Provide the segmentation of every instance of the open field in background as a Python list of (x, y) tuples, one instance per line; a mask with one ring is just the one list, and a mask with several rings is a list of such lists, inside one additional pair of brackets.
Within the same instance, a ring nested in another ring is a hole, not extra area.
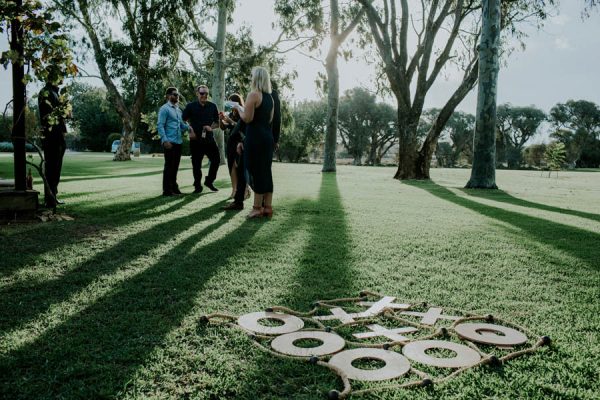
[[(399, 182), (392, 179), (394, 168), (340, 166), (337, 175), (321, 175), (319, 165), (274, 164), (275, 214), (271, 221), (246, 221), (246, 211), (228, 214), (220, 210), (230, 192), (225, 166), (219, 169), (218, 193), (160, 198), (163, 158), (143, 157), (128, 163), (113, 163), (109, 154), (67, 155), (60, 190), (67, 204), (60, 209), (76, 221), (0, 226), (0, 398), (81, 398), (316, 399), (342, 384), (327, 369), (262, 353), (237, 329), (199, 325), (199, 316), (216, 310), (238, 315), (278, 304), (307, 311), (314, 300), (353, 296), (364, 288), (398, 297), (401, 302), (427, 301), (431, 304), (496, 315), (554, 339), (552, 347), (507, 363), (502, 369), (477, 368), (434, 390), (382, 391), (369, 398), (388, 399), (484, 398), (593, 399), (600, 391), (600, 171), (559, 172), (558, 178), (533, 171), (498, 171), (499, 191), (463, 190), (470, 170), (432, 169), (432, 182)], [(190, 158), (184, 157), (179, 175), (182, 191), (192, 192), (192, 178)], [(6, 155), (0, 156), (0, 177), (12, 177), (12, 159)]]

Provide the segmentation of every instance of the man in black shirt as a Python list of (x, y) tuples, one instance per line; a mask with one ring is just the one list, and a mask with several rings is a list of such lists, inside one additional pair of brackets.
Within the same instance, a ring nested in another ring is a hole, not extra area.
[(195, 189), (194, 193), (202, 193), (202, 185), (201, 181), (202, 175), (201, 167), (203, 158), (206, 154), (210, 162), (209, 171), (203, 184), (216, 193), (218, 190), (214, 185), (220, 161), (219, 151), (214, 137), (213, 130), (219, 126), (219, 116), (217, 106), (208, 100), (208, 87), (204, 85), (200, 85), (196, 89), (198, 100), (188, 103), (183, 112), (182, 119), (191, 125), (193, 132), (190, 132), (190, 150), (191, 154)]
[(66, 148), (65, 135), (67, 131), (64, 116), (60, 116), (54, 125), (50, 123), (50, 116), (53, 110), (60, 105), (60, 100), (59, 87), (49, 81), (40, 92), (38, 98), (38, 103), (41, 123), (42, 135), (42, 147), (44, 152), (45, 166), (45, 174), (49, 188), (45, 188), (45, 203), (47, 208), (55, 208), (57, 204), (64, 204), (57, 199), (57, 188), (60, 180), (63, 158)]

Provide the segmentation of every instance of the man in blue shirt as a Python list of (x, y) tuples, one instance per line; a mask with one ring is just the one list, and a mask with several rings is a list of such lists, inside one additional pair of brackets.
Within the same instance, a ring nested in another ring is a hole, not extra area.
[(176, 194), (182, 194), (179, 189), (177, 182), (177, 174), (180, 162), (182, 149), (182, 131), (187, 131), (190, 127), (182, 120), (182, 112), (178, 105), (179, 97), (177, 88), (173, 87), (169, 87), (166, 91), (167, 102), (161, 107), (158, 113), (158, 117), (157, 130), (160, 136), (162, 145), (164, 149), (163, 191), (163, 196), (172, 196)]

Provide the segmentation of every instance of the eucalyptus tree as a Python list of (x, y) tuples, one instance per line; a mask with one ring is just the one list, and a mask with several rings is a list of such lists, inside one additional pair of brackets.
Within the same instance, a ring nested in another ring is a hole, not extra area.
[[(389, 84), (389, 89), (396, 99), (398, 110), (399, 162), (395, 179), (428, 179), (430, 162), (440, 136), (446, 123), (457, 106), (474, 87), (478, 79), (480, 63), (478, 44), (482, 33), (481, 14), (482, 0), (422, 0), (418, 6), (407, 0), (357, 0), (365, 10), (369, 26), (370, 37), (375, 44), (381, 61), (381, 72)], [(418, 140), (418, 126), (427, 95), (445, 68), (448, 74), (459, 74), (459, 83), (440, 109), (424, 139)], [(507, 33), (519, 37), (519, 22), (534, 19), (541, 22), (546, 16), (545, 10), (551, 2), (516, 0), (506, 0), (502, 2), (503, 8), (501, 27)]]
[(600, 156), (598, 153), (600, 146), (600, 107), (596, 104), (592, 102), (584, 100), (569, 100), (565, 103), (560, 103), (554, 106), (550, 111), (549, 120), (554, 130), (551, 136), (558, 141), (565, 145), (567, 160), (572, 164), (579, 166), (597, 166), (600, 161)]
[[(228, 77), (242, 73), (247, 77), (250, 70), (247, 66), (264, 65), (270, 69), (271, 74), (274, 78), (280, 70), (281, 62), (275, 55), (290, 50), (279, 48), (284, 44), (290, 44), (303, 39), (287, 34), (291, 31), (283, 26), (278, 32), (274, 41), (263, 45), (256, 45), (251, 36), (251, 31), (248, 27), (242, 26), (234, 33), (227, 31), (233, 21), (232, 15), (236, 5), (236, 0), (213, 0), (209, 1), (191, 0), (179, 0), (174, 2), (180, 5), (182, 17), (186, 19), (190, 30), (189, 40), (183, 40), (178, 43), (179, 48), (187, 54), (194, 69), (199, 73), (204, 73), (207, 69), (212, 72), (211, 93), (212, 100), (222, 111), (225, 98), (225, 90)], [(225, 150), (223, 133), (218, 130), (216, 136), (217, 143), (220, 150), (221, 162), (225, 163)], [(216, 35), (211, 37), (205, 27), (216, 22)], [(205, 60), (202, 54), (210, 54), (210, 59)], [(243, 77), (237, 81), (246, 81)], [(287, 77), (276, 77), (284, 79)]]
[[(455, 166), (458, 164), (472, 164), (473, 160), (473, 140), (475, 124), (475, 116), (471, 114), (460, 111), (454, 111), (446, 123), (439, 138), (450, 139), (450, 150), (446, 145), (443, 152), (447, 166)], [(438, 108), (428, 109), (423, 111), (417, 132), (420, 139), (424, 139), (427, 135), (440, 111)], [(438, 151), (436, 148), (436, 155), (439, 165), (439, 158)], [(438, 142), (438, 147), (444, 142)]]
[(481, 37), (479, 45), (479, 79), (474, 140), (473, 144), (474, 154), (470, 178), (465, 187), (469, 188), (498, 189), (495, 180), (496, 156), (496, 133), (497, 89), (499, 66), (499, 56), (501, 21), (501, 0), (482, 0), (482, 18)]
[[(319, 38), (329, 37), (329, 47), (324, 60), (318, 60), (324, 65), (326, 72), (326, 79), (325, 88), (327, 92), (327, 119), (324, 154), (322, 172), (336, 172), (336, 154), (339, 106), (339, 77), (338, 60), (344, 43), (364, 17), (364, 10), (353, 2), (341, 3), (337, 0), (322, 1), (318, 0), (276, 0), (276, 10), (281, 16), (284, 24), (298, 30), (310, 30)], [(317, 46), (311, 41), (311, 50), (315, 50)], [(343, 54), (348, 57), (352, 54), (346, 50)], [(324, 12), (325, 4), (328, 4), (328, 13)], [(299, 15), (304, 16), (299, 22), (297, 16)], [(295, 17), (297, 22), (293, 23)]]
[(461, 157), (469, 164), (472, 164), (473, 160), (473, 140), (475, 124), (475, 116), (471, 114), (459, 111), (455, 111), (446, 123), (445, 132), (447, 132), (452, 144), (452, 153), (451, 160), (452, 166), (456, 165)]
[(396, 126), (396, 113), (394, 108), (384, 103), (377, 103), (375, 95), (362, 88), (358, 87), (346, 91), (340, 100), (339, 111), (339, 130), (342, 143), (348, 152), (354, 159), (354, 165), (360, 165), (365, 154), (367, 164), (374, 165), (380, 165), (383, 157), (397, 143)]
[(286, 159), (290, 162), (296, 163), (309, 159), (309, 153), (317, 148), (322, 141), (325, 129), (325, 115), (324, 110), (325, 104), (320, 101), (304, 101), (294, 105), (291, 111), (293, 118), (293, 122), (289, 128), (286, 135), (282, 136), (280, 140), (280, 149), (278, 153), (280, 160)]
[(541, 125), (546, 119), (546, 114), (541, 110), (533, 106), (515, 107), (509, 104), (502, 104), (497, 109), (497, 130), (499, 135), (507, 150), (507, 158), (509, 169), (520, 166), (523, 156), (524, 145), (537, 134)]
[[(177, 6), (176, 2), (153, 0), (138, 0), (134, 1), (120, 0), (101, 1), (97, 0), (52, 0), (67, 19), (76, 21), (85, 33), (101, 78), (107, 90), (109, 97), (121, 119), (123, 126), (123, 135), (120, 146), (114, 157), (115, 161), (130, 160), (129, 150), (138, 127), (152, 67), (152, 61), (163, 56), (161, 63), (170, 63), (163, 58), (168, 58), (176, 47), (178, 37), (172, 29), (183, 25), (172, 20), (177, 16)], [(124, 78), (134, 83), (133, 97), (129, 101), (125, 97), (120, 83)]]

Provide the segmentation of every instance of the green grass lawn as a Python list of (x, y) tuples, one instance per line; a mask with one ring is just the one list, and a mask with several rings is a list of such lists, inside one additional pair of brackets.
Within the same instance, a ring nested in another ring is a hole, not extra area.
[[(271, 221), (246, 221), (247, 210), (230, 214), (220, 210), (230, 192), (225, 166), (219, 170), (218, 193), (161, 198), (162, 158), (143, 157), (128, 163), (113, 163), (109, 154), (66, 155), (60, 196), (68, 203), (60, 209), (76, 221), (0, 226), (0, 398), (15, 399), (75, 398), (322, 399), (330, 389), (342, 387), (340, 380), (326, 368), (270, 355), (255, 347), (247, 336), (234, 328), (199, 323), (203, 314), (220, 311), (238, 315), (278, 305), (309, 311), (314, 300), (356, 296), (360, 290), (367, 289), (397, 297), (400, 302), (421, 302), (499, 316), (554, 340), (551, 347), (506, 363), (502, 368), (477, 367), (432, 390), (418, 389), (375, 392), (366, 398), (389, 399), (486, 398), (597, 399), (600, 387), (600, 172), (562, 172), (549, 178), (534, 171), (498, 171), (499, 191), (464, 190), (470, 170), (433, 169), (431, 182), (399, 182), (392, 179), (394, 168), (340, 166), (336, 175), (321, 175), (319, 165), (274, 164), (275, 214)], [(178, 177), (183, 191), (192, 192), (191, 163), (185, 157)], [(11, 177), (12, 158), (0, 155), (0, 176)]]

